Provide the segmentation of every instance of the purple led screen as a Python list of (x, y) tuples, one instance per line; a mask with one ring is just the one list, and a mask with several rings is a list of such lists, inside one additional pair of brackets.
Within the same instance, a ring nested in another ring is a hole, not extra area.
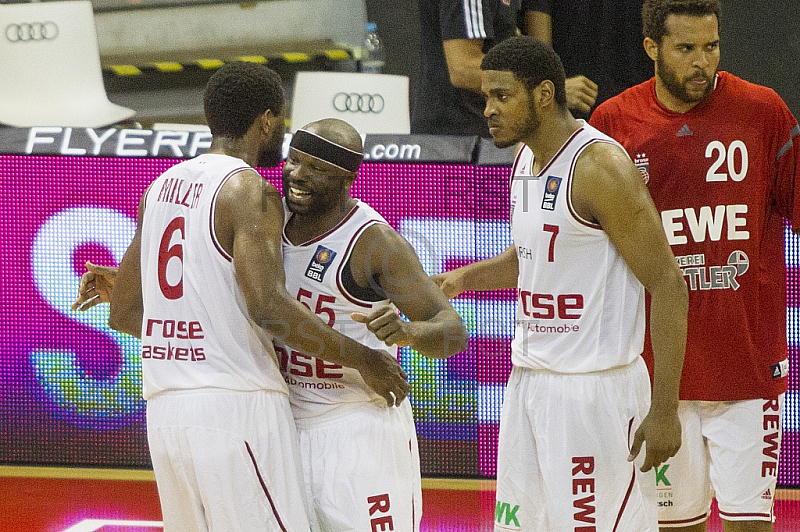
[[(0, 156), (0, 223), (2, 227), (0, 281), (3, 318), (0, 339), (0, 463), (113, 467), (148, 467), (138, 341), (107, 328), (108, 310), (103, 305), (81, 314), (70, 310), (85, 260), (117, 265), (134, 233), (137, 202), (148, 184), (177, 160), (118, 158)], [(496, 474), (496, 445), (503, 389), (511, 367), (509, 348), (513, 329), (515, 301), (512, 290), (487, 293), (466, 293), (453, 301), (471, 333), (469, 349), (447, 360), (429, 360), (408, 349), (401, 350), (401, 361), (411, 379), (411, 399), (420, 440), (423, 476), (490, 477)], [(426, 271), (431, 274), (496, 255), (510, 244), (507, 191), (508, 168), (476, 167), (467, 165), (364, 163), (352, 192), (377, 210), (414, 246)], [(800, 443), (797, 438), (798, 422), (796, 348), (800, 334), (796, 313), (800, 292), (796, 271), (800, 258), (797, 241), (787, 236), (789, 343), (792, 363), (779, 480), (782, 485), (800, 485)], [(280, 188), (278, 170), (263, 173)]]

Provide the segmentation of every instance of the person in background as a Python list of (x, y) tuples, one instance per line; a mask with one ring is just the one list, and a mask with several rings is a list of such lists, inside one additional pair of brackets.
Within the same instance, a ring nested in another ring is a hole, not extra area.
[(411, 119), (411, 133), (418, 134), (490, 136), (482, 113), (483, 98), (480, 92), (480, 63), (485, 53), (496, 44), (517, 33), (517, 17), (521, 0), (419, 0), (420, 54), (420, 72)]
[[(643, 6), (644, 48), (655, 66), (655, 77), (599, 105), (590, 122), (619, 141), (633, 158), (661, 215), (662, 225), (690, 291), (687, 351), (681, 384), (679, 413), (685, 442), (680, 451), (657, 470), (661, 530), (704, 532), (714, 493), (726, 532), (768, 532), (773, 530), (774, 504), (788, 367), (786, 333), (786, 279), (784, 253), (784, 223), (800, 226), (798, 170), (800, 166), (800, 127), (783, 100), (772, 90), (718, 70), (720, 59), (719, 0), (647, 0)], [(644, 356), (652, 364), (652, 348), (648, 341)]]
[(521, 13), (521, 27), (523, 32), (551, 45), (561, 58), (566, 72), (567, 105), (576, 117), (588, 119), (594, 106), (632, 86), (649, 79), (652, 75), (652, 64), (641, 47), (641, 10), (643, 0), (522, 0)]

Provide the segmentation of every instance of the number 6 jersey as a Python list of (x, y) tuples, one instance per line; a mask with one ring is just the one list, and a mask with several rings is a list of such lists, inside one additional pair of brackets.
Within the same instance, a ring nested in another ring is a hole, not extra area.
[(212, 388), (240, 391), (272, 390), (286, 393), (287, 389), (279, 373), (271, 336), (250, 319), (245, 299), (236, 279), (233, 258), (227, 254), (217, 240), (214, 229), (214, 205), (220, 189), (234, 173), (251, 168), (242, 160), (225, 155), (205, 154), (171, 167), (155, 180), (146, 194), (141, 237), (141, 269), (144, 311), (141, 335), (142, 343), (143, 394), (145, 400), (165, 391)]
[(565, 373), (580, 373), (600, 371), (629, 364), (641, 355), (644, 335), (644, 290), (602, 228), (579, 217), (573, 210), (570, 198), (574, 168), (578, 158), (585, 148), (595, 142), (617, 143), (589, 125), (584, 124), (565, 143), (538, 175), (532, 175), (533, 153), (527, 145), (521, 149), (514, 164), (511, 187), (511, 229), (519, 266), (515, 337), (512, 343), (512, 361), (515, 366)]

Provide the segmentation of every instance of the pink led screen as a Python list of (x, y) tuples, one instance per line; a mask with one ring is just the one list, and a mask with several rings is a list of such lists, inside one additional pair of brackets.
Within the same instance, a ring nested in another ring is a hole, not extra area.
[[(137, 202), (149, 182), (178, 160), (166, 159), (4, 155), (0, 157), (0, 223), (2, 227), (0, 281), (3, 319), (0, 328), (0, 463), (113, 467), (148, 467), (138, 341), (107, 328), (107, 308), (98, 307), (85, 314), (70, 311), (84, 260), (117, 265), (133, 235)], [(411, 378), (411, 400), (418, 428), (424, 476), (492, 477), (495, 473), (497, 432), (504, 385), (510, 371), (509, 345), (512, 334), (515, 300), (511, 290), (479, 294), (467, 293), (453, 301), (471, 333), (469, 349), (447, 360), (429, 360), (405, 348), (401, 352), (402, 363)], [(507, 168), (439, 164), (364, 163), (352, 193), (374, 207), (414, 246), (426, 271), (434, 273), (497, 254), (511, 244), (508, 223)], [(800, 334), (796, 312), (800, 295), (796, 272), (800, 251), (795, 240), (787, 236), (787, 263), (790, 277), (788, 320), (792, 367), (787, 405), (780, 482), (784, 485), (800, 485), (800, 453), (797, 440), (798, 422), (796, 348)], [(278, 170), (263, 174), (279, 187)]]

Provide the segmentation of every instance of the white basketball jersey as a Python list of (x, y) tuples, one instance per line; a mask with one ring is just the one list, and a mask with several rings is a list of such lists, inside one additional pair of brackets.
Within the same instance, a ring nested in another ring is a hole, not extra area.
[[(375, 224), (386, 223), (385, 218), (360, 200), (338, 225), (326, 233), (299, 245), (292, 244), (284, 233), (283, 249), (287, 291), (305, 305), (335, 330), (359, 343), (373, 348), (386, 350), (397, 357), (397, 346), (388, 347), (362, 324), (354, 321), (349, 315), (353, 312), (371, 313), (373, 308), (392, 304), (389, 300), (367, 301), (349, 292), (346, 287), (353, 284), (342, 278), (348, 275), (345, 266), (350, 258), (353, 246), (366, 229)], [(343, 410), (354, 403), (373, 402), (386, 403), (368, 387), (357, 370), (340, 366), (297, 351), (276, 341), (276, 350), (284, 378), (289, 387), (291, 405), (296, 420), (315, 418), (337, 410)]]
[(629, 364), (642, 353), (645, 323), (643, 288), (600, 226), (582, 219), (575, 213), (571, 203), (572, 176), (579, 156), (586, 147), (595, 142), (619, 143), (584, 123), (567, 141), (538, 175), (532, 175), (534, 153), (526, 146), (520, 151), (513, 167), (511, 189), (511, 229), (519, 264), (515, 336), (512, 345), (512, 362), (517, 366), (566, 373), (594, 372)]
[(287, 391), (279, 372), (271, 337), (250, 319), (244, 296), (236, 280), (233, 260), (216, 240), (214, 229), (214, 207), (218, 192), (231, 175), (250, 167), (240, 159), (218, 154), (205, 154), (171, 167), (151, 185), (147, 193), (142, 229), (141, 267), (144, 310), (142, 329), (143, 395), (146, 400), (164, 391), (211, 388), (241, 391), (264, 390)]

